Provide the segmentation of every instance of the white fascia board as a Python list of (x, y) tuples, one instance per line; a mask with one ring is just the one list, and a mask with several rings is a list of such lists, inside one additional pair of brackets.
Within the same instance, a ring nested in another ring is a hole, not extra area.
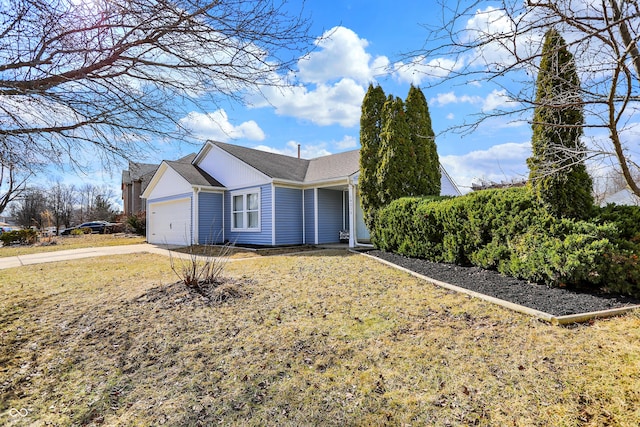
[(149, 194), (151, 193), (160, 180), (162, 176), (166, 171), (169, 167), (165, 161), (162, 162), (154, 174), (148, 185), (143, 192), (140, 197), (143, 198), (148, 199)]
[(196, 155), (192, 163), (193, 165), (197, 165), (202, 158), (206, 157), (206, 155), (211, 149), (214, 146), (211, 140), (207, 140), (203, 146), (200, 150)]
[(274, 179), (270, 182), (274, 185), (280, 187), (284, 187), (301, 189), (303, 188), (303, 184), (301, 182), (297, 181), (289, 180), (278, 179)]
[(311, 182), (305, 182), (302, 187), (304, 189), (308, 189), (322, 187), (329, 187), (337, 185), (347, 185), (349, 182), (349, 176), (335, 178), (328, 180), (322, 180)]
[(193, 188), (195, 191), (199, 191), (203, 192), (212, 193), (224, 194), (226, 190), (226, 188), (222, 187), (204, 186), (198, 185), (194, 185)]

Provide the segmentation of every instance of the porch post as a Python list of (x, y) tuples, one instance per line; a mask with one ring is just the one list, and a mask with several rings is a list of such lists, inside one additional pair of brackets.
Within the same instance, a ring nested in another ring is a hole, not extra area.
[(356, 213), (355, 204), (356, 200), (355, 193), (355, 185), (350, 181), (348, 187), (349, 201), (348, 205), (349, 213), (349, 247), (354, 248), (357, 240), (356, 237), (356, 224), (355, 217)]

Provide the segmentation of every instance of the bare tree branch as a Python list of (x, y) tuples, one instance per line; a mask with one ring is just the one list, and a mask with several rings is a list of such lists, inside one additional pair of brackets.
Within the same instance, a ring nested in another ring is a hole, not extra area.
[[(450, 2), (441, 1), (442, 21), (438, 26), (431, 27), (423, 49), (408, 53), (405, 66), (421, 74), (427, 81), (427, 86), (434, 87), (444, 83), (465, 85), (471, 82), (484, 82), (498, 87), (510, 101), (507, 105), (498, 109), (480, 112), (465, 123), (450, 130), (464, 133), (473, 131), (486, 120), (493, 118), (531, 120), (533, 109), (549, 100), (534, 101), (535, 78), (539, 72), (542, 36), (550, 28), (555, 28), (562, 34), (575, 57), (582, 84), (580, 95), (586, 119), (585, 128), (608, 130), (608, 147), (589, 146), (588, 158), (612, 157), (631, 190), (640, 197), (640, 187), (635, 179), (640, 171), (637, 167), (640, 156), (638, 140), (632, 128), (640, 124), (640, 51), (638, 45), (640, 38), (640, 9), (637, 2), (614, 0), (601, 0), (597, 2), (583, 0), (526, 0), (502, 0), (488, 4), (477, 0)], [(578, 101), (571, 99), (553, 98), (554, 107), (568, 107)]]
[(311, 46), (307, 20), (303, 16), (300, 4), (294, 7), (284, 0), (16, 0), (0, 3), (0, 143), (1, 153), (11, 154), (11, 163), (16, 170), (33, 171), (43, 164), (73, 164), (82, 168), (82, 153), (90, 152), (107, 164), (116, 159), (137, 157), (151, 146), (154, 137), (185, 140), (189, 138), (188, 130), (181, 126), (180, 118), (195, 109), (207, 111), (227, 100), (244, 100), (247, 93), (260, 93), (261, 86), (286, 84), (280, 76)]
[[(179, 125), (172, 102), (184, 96), (197, 103), (225, 98), (241, 99), (242, 91), (282, 82), (273, 78), (274, 73), (290, 65), (294, 59), (277, 57), (306, 43), (306, 22), (285, 14), (285, 3), (241, 0), (229, 1), (178, 0), (170, 1), (142, 0), (121, 0), (71, 1), (21, 0), (16, 12), (4, 10), (8, 17), (2, 25), (0, 44), (0, 135), (13, 139), (14, 146), (41, 144), (44, 137), (91, 140), (100, 148), (110, 145), (99, 137), (100, 132), (115, 138), (125, 129), (127, 133), (150, 133), (163, 134)], [(125, 156), (131, 147), (123, 143), (115, 150)]]

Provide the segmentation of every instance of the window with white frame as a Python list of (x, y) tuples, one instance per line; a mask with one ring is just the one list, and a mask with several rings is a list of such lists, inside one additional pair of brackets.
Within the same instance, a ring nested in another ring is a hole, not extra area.
[(260, 195), (259, 191), (253, 190), (248, 192), (236, 193), (232, 193), (232, 230), (237, 230), (257, 231), (260, 227)]

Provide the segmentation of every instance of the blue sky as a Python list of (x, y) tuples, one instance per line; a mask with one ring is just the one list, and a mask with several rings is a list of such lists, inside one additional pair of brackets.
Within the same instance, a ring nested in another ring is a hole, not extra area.
[[(309, 56), (298, 59), (295, 69), (295, 89), (288, 91), (265, 90), (266, 100), (258, 97), (247, 99), (250, 104), (226, 103), (205, 112), (195, 110), (180, 119), (204, 140), (213, 139), (294, 156), (300, 143), (303, 157), (308, 158), (359, 148), (359, 130), (360, 104), (370, 82), (380, 84), (386, 93), (406, 98), (411, 83), (421, 87), (428, 101), (441, 162), (463, 191), (467, 191), (472, 182), (482, 179), (496, 181), (519, 179), (527, 174), (525, 159), (530, 155), (530, 126), (524, 121), (514, 123), (498, 120), (489, 121), (468, 136), (442, 132), (468, 118), (472, 115), (503, 105), (504, 100), (496, 88), (476, 84), (427, 87), (436, 82), (410, 67), (401, 67), (402, 54), (422, 47), (429, 34), (423, 24), (437, 24), (439, 7), (427, 1), (369, 1), (307, 0), (305, 10), (312, 18), (312, 35), (319, 37), (324, 36)], [(120, 203), (120, 174), (124, 163), (110, 171), (95, 170), (86, 176), (62, 176), (64, 181), (81, 185), (85, 182), (110, 185), (114, 190), (114, 202)], [(159, 162), (164, 159), (172, 160), (198, 150), (197, 146), (174, 143), (158, 143), (157, 148), (144, 162)], [(61, 177), (57, 172), (45, 179)], [(438, 58), (426, 58), (426, 63)]]

